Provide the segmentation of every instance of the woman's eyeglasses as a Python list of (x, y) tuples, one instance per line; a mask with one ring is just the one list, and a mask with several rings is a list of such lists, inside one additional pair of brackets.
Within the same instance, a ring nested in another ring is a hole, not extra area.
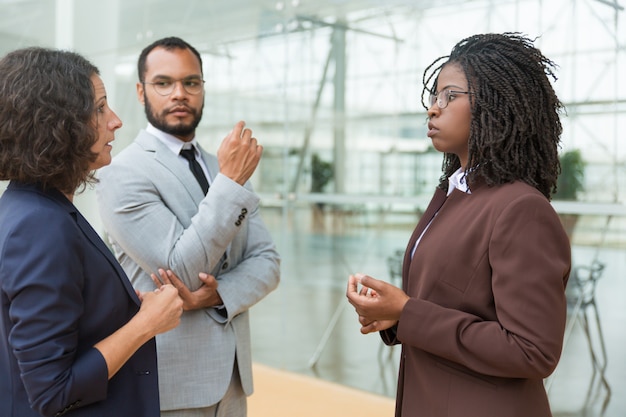
[(461, 91), (455, 90), (445, 89), (440, 91), (436, 94), (430, 94), (429, 99), (429, 104), (431, 107), (436, 103), (440, 110), (446, 108), (449, 102), (455, 99), (457, 94), (473, 94), (468, 91)]

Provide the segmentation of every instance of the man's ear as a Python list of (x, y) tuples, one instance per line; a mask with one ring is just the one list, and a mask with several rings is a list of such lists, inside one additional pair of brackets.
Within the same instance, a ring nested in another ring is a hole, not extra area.
[(143, 105), (145, 105), (144, 98), (144, 84), (140, 82), (137, 82), (136, 87), (138, 101)]

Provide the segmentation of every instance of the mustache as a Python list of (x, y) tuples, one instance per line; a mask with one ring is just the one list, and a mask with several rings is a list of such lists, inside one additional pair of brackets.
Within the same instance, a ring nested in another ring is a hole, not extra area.
[(196, 112), (194, 109), (185, 104), (177, 104), (163, 110), (163, 114), (168, 113), (179, 111), (186, 111), (195, 114)]

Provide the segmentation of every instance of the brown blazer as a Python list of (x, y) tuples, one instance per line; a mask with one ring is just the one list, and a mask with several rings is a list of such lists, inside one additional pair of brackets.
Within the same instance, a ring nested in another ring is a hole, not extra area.
[[(515, 182), (490, 188), (483, 183), (472, 185), (470, 195), (456, 189), (448, 198), (444, 191), (438, 189), (409, 241), (403, 267), (403, 288), (411, 298), (404, 308), (397, 326), (380, 334), (387, 344), (402, 343), (396, 410), (396, 417), (549, 417), (551, 412), (542, 380), (555, 370), (561, 353), (566, 317), (565, 287), (571, 266), (570, 243), (557, 215), (547, 199), (533, 187), (521, 182)], [(432, 219), (412, 258), (411, 253), (417, 239)]]

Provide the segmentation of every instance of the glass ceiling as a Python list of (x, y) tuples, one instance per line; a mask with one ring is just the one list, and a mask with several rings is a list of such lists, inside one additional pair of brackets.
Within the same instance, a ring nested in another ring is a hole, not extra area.
[(425, 66), (448, 51), (461, 38), (479, 32), (519, 31), (534, 37), (545, 54), (561, 66), (555, 87), (568, 111), (564, 118), (563, 150), (582, 148), (587, 164), (585, 200), (591, 201), (622, 202), (626, 196), (618, 178), (624, 176), (625, 145), (619, 136), (624, 125), (626, 86), (619, 74), (624, 68), (624, 10), (616, 1), (578, 0), (457, 1), (297, 0), (284, 1), (252, 0), (207, 1), (115, 0), (105, 2), (90, 0), (0, 0), (0, 54), (22, 46), (40, 45), (74, 49), (90, 58), (101, 69), (113, 107), (125, 122), (118, 136), (116, 152), (130, 142), (145, 120), (135, 95), (136, 59), (141, 49), (153, 40), (167, 35), (180, 35), (203, 53), (207, 95), (200, 135), (203, 145), (214, 151), (224, 135), (237, 120), (245, 119), (268, 150), (255, 181), (257, 190), (270, 195), (308, 194), (310, 158), (313, 153), (335, 164), (336, 175), (327, 192), (338, 195), (378, 195), (413, 198), (424, 193), (429, 195), (440, 169), (440, 156), (429, 157), (430, 143), (425, 134), (425, 114), (421, 102), (421, 76)]

